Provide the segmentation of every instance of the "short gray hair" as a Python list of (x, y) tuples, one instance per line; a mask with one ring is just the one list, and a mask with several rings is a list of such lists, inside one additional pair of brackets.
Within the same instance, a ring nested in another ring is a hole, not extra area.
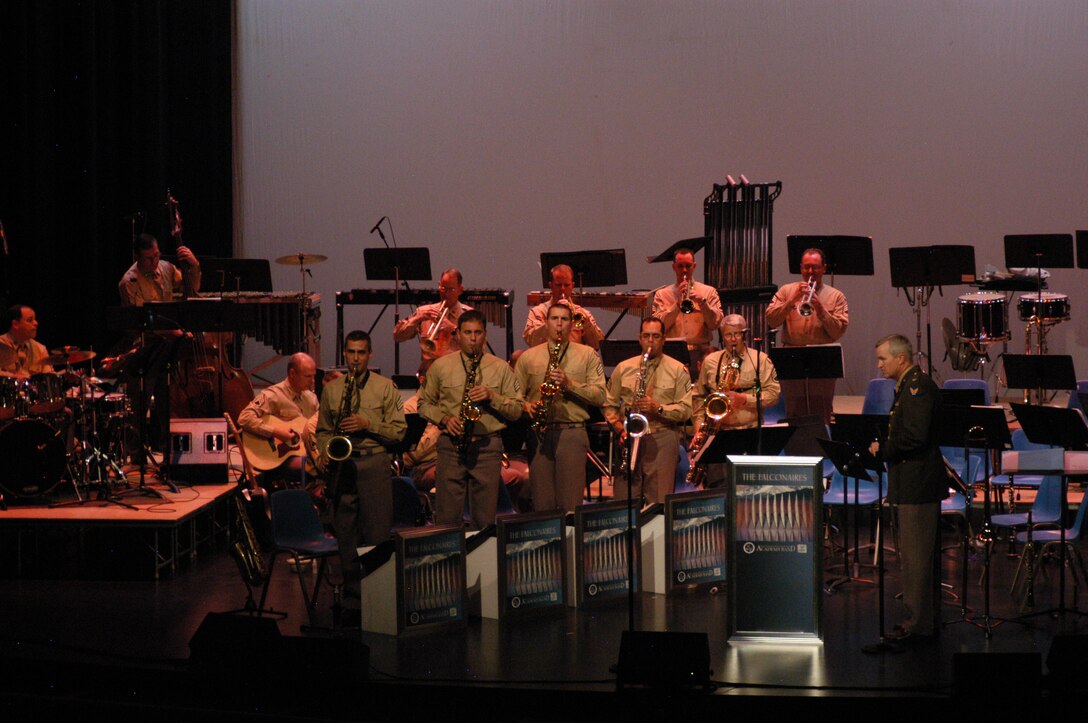
[(901, 334), (891, 334), (881, 338), (876, 344), (874, 348), (878, 348), (884, 344), (888, 344), (890, 353), (894, 356), (904, 354), (910, 359), (913, 355), (913, 350), (910, 340), (905, 336)]

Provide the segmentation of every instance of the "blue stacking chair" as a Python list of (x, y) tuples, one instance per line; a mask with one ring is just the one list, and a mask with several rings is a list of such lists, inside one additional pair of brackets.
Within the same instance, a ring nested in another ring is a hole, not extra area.
[(775, 404), (763, 410), (763, 414), (764, 424), (776, 424), (786, 417), (785, 395), (780, 395)]
[[(1011, 484), (1017, 487), (1038, 488), (1043, 480), (1043, 475), (1016, 475), (1000, 474), (991, 476), (990, 484), (994, 499), (1000, 502), (1001, 498), (1001, 490), (1006, 488)], [(1032, 443), (1022, 429), (1017, 429), (1013, 431), (1011, 439), (1013, 450), (1018, 451), (1026, 451), (1052, 449), (1051, 445)]]
[[(286, 552), (292, 555), (310, 622), (313, 626), (313, 615), (322, 580), (326, 578), (328, 558), (338, 554), (337, 539), (325, 532), (307, 490), (289, 489), (276, 492), (270, 496), (273, 549), (258, 609), (263, 610), (278, 553)], [(303, 566), (298, 563), (301, 556), (313, 557), (320, 562), (312, 593), (308, 592), (303, 575)]]
[(1010, 553), (1014, 551), (1015, 536), (1016, 531), (1028, 526), (1029, 522), (1033, 525), (1058, 522), (1061, 518), (1061, 477), (1056, 475), (1047, 475), (1042, 477), (1029, 516), (1029, 512), (1000, 514), (991, 516), (991, 522), (994, 527), (1011, 528), (1015, 533), (1009, 536), (1009, 545)]
[(1077, 387), (1075, 392), (1070, 394), (1068, 399), (1067, 406), (1069, 408), (1076, 408), (1087, 414), (1080, 402), (1077, 392), (1084, 393), (1088, 393), (1088, 380), (1077, 380)]
[[(841, 533), (843, 548), (847, 547), (846, 535), (847, 508), (876, 507), (887, 492), (887, 485), (886, 474), (881, 478), (879, 488), (877, 482), (862, 480), (857, 480), (857, 493), (855, 498), (855, 480), (852, 478), (845, 480), (838, 470), (833, 470), (830, 483), (823, 496), (823, 503), (830, 508), (838, 507), (842, 509), (841, 517), (843, 521)], [(881, 544), (878, 534), (876, 544)], [(855, 519), (855, 539), (857, 527)]]
[(874, 378), (868, 384), (864, 398), (862, 414), (889, 414), (894, 400), (896, 382), (890, 379), (882, 378)]
[(984, 405), (991, 405), (991, 398), (988, 385), (983, 379), (971, 378), (958, 378), (946, 380), (942, 387), (946, 389), (980, 389), (984, 394)]
[[(1072, 527), (1065, 529), (1066, 558), (1073, 575), (1074, 589), (1074, 601), (1076, 597), (1077, 577), (1078, 569), (1082, 580), (1088, 585), (1088, 575), (1077, 544), (1082, 537), (1086, 511), (1088, 511), (1088, 491), (1081, 500)], [(1047, 554), (1061, 545), (1061, 529), (1037, 529), (1041, 528), (1049, 528), (1064, 524), (1064, 520), (1053, 523), (1033, 523), (1032, 528), (1016, 533), (1017, 542), (1028, 543), (1029, 537), (1033, 545), (1042, 545), (1038, 559), (1045, 560)], [(1015, 575), (1012, 588), (1015, 592), (1021, 570), (1029, 553), (1025, 551)]]

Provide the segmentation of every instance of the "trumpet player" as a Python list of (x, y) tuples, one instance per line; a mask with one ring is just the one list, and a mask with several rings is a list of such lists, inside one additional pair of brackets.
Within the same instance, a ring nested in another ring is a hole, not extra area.
[[(778, 339), (779, 346), (803, 346), (836, 342), (844, 335), (849, 322), (847, 300), (842, 292), (822, 282), (826, 269), (826, 260), (822, 249), (810, 248), (802, 254), (801, 265), (802, 281), (785, 284), (777, 291), (766, 313), (768, 328), (782, 327)], [(818, 416), (824, 423), (830, 423), (835, 387), (835, 379), (811, 379), (807, 380), (784, 380), (783, 385), (787, 413), (790, 418), (812, 415)]]
[[(683, 363), (663, 354), (665, 339), (665, 324), (657, 317), (649, 317), (641, 322), (639, 341), (644, 354), (621, 361), (610, 376), (603, 414), (621, 441), (626, 443), (625, 421), (627, 412), (636, 412), (646, 417), (649, 427), (641, 437), (630, 481), (632, 497), (643, 497), (646, 503), (663, 502), (666, 495), (672, 492), (679, 458), (681, 430), (691, 417), (691, 376)], [(617, 482), (615, 493), (617, 498), (626, 497), (627, 491)]]
[(685, 339), (689, 352), (688, 364), (692, 378), (696, 378), (699, 362), (711, 348), (714, 332), (720, 325), (723, 315), (719, 296), (713, 287), (693, 280), (693, 275), (696, 265), (693, 250), (681, 248), (675, 251), (672, 266), (675, 276), (675, 283), (657, 290), (653, 298), (652, 315), (661, 319), (665, 325), (667, 339)]
[[(693, 455), (705, 439), (720, 430), (755, 428), (761, 423), (757, 407), (757, 390), (763, 407), (772, 406), (779, 400), (780, 385), (771, 359), (764, 353), (747, 347), (745, 341), (748, 326), (744, 317), (736, 313), (725, 316), (722, 326), (724, 349), (712, 353), (704, 359), (694, 390), (693, 422), (697, 434), (690, 451)], [(724, 478), (722, 465), (715, 464), (707, 467), (706, 486), (711, 487), (720, 485)], [(713, 414), (727, 408), (725, 415), (716, 420), (707, 418), (707, 400), (716, 394), (725, 397), (726, 403), (720, 397), (715, 400), (719, 406), (709, 411)]]
[(480, 529), (494, 521), (499, 491), (503, 446), (500, 431), (522, 415), (522, 397), (514, 372), (506, 362), (486, 352), (486, 320), (481, 312), (474, 310), (463, 313), (459, 318), (456, 339), (460, 351), (436, 359), (427, 374), (420, 394), (419, 414), (443, 431), (437, 442), (437, 457), (435, 481), (435, 521), (439, 524), (461, 524), (467, 490), (472, 524)]
[(539, 511), (557, 509), (572, 511), (584, 500), (586, 478), (585, 461), (590, 445), (584, 423), (589, 420), (589, 406), (603, 406), (605, 399), (605, 381), (601, 357), (588, 347), (570, 340), (572, 314), (569, 306), (554, 302), (547, 311), (547, 341), (530, 348), (519, 357), (515, 369), (517, 380), (525, 395), (524, 412), (530, 417), (538, 441), (529, 468), (530, 492), (534, 509)]
[(572, 299), (574, 283), (573, 269), (565, 263), (551, 268), (551, 280), (549, 284), (551, 295), (550, 299), (530, 309), (522, 337), (530, 347), (544, 342), (548, 336), (547, 319), (550, 307), (556, 303), (565, 303), (572, 309), (572, 322), (570, 340), (598, 350), (604, 334), (591, 313), (586, 309), (575, 304)]
[[(393, 521), (393, 508), (391, 470), (392, 457), (387, 447), (403, 439), (407, 428), (401, 398), (392, 380), (367, 369), (372, 350), (370, 336), (364, 330), (348, 332), (344, 341), (344, 357), (349, 372), (325, 384), (320, 400), (316, 436), (319, 451), (329, 457), (344, 457), (339, 461), (329, 461), (327, 478), (327, 495), (333, 505), (333, 520), (345, 582), (344, 605), (352, 616), (344, 619), (357, 619), (351, 611), (359, 607), (361, 570), (358, 563), (357, 550), (359, 546), (378, 544), (389, 537)], [(343, 452), (333, 454), (329, 443), (341, 446)], [(345, 399), (345, 391), (350, 385), (350, 393)]]
[(473, 308), (460, 303), (459, 299), (464, 290), (462, 274), (458, 269), (451, 267), (442, 273), (437, 290), (440, 298), (438, 303), (422, 305), (409, 317), (397, 323), (393, 331), (394, 342), (400, 343), (405, 342), (418, 335), (420, 340), (421, 360), (419, 372), (424, 374), (434, 360), (440, 356), (457, 351), (457, 346), (451, 343), (460, 314)]

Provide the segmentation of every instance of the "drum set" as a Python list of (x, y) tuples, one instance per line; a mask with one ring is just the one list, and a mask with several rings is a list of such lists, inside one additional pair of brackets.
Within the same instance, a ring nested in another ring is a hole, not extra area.
[(83, 500), (85, 491), (105, 485), (126, 484), (122, 466), (128, 458), (134, 430), (132, 410), (123, 384), (115, 386), (113, 381), (96, 377), (90, 364), (96, 352), (67, 347), (53, 351), (43, 362), (56, 370), (23, 377), (0, 376), (0, 456), (5, 462), (0, 468), (0, 499), (35, 499), (49, 494), (66, 478), (72, 482), (77, 499)]

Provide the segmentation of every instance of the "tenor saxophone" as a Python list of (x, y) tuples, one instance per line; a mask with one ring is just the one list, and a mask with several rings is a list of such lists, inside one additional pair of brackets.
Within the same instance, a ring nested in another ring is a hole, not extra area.
[(351, 410), (351, 405), (354, 399), (356, 384), (356, 368), (350, 367), (345, 382), (340, 406), (333, 427), (337, 434), (329, 439), (326, 444), (325, 454), (328, 459), (337, 462), (342, 462), (349, 458), (353, 450), (351, 439), (342, 432), (341, 425), (344, 418)]

